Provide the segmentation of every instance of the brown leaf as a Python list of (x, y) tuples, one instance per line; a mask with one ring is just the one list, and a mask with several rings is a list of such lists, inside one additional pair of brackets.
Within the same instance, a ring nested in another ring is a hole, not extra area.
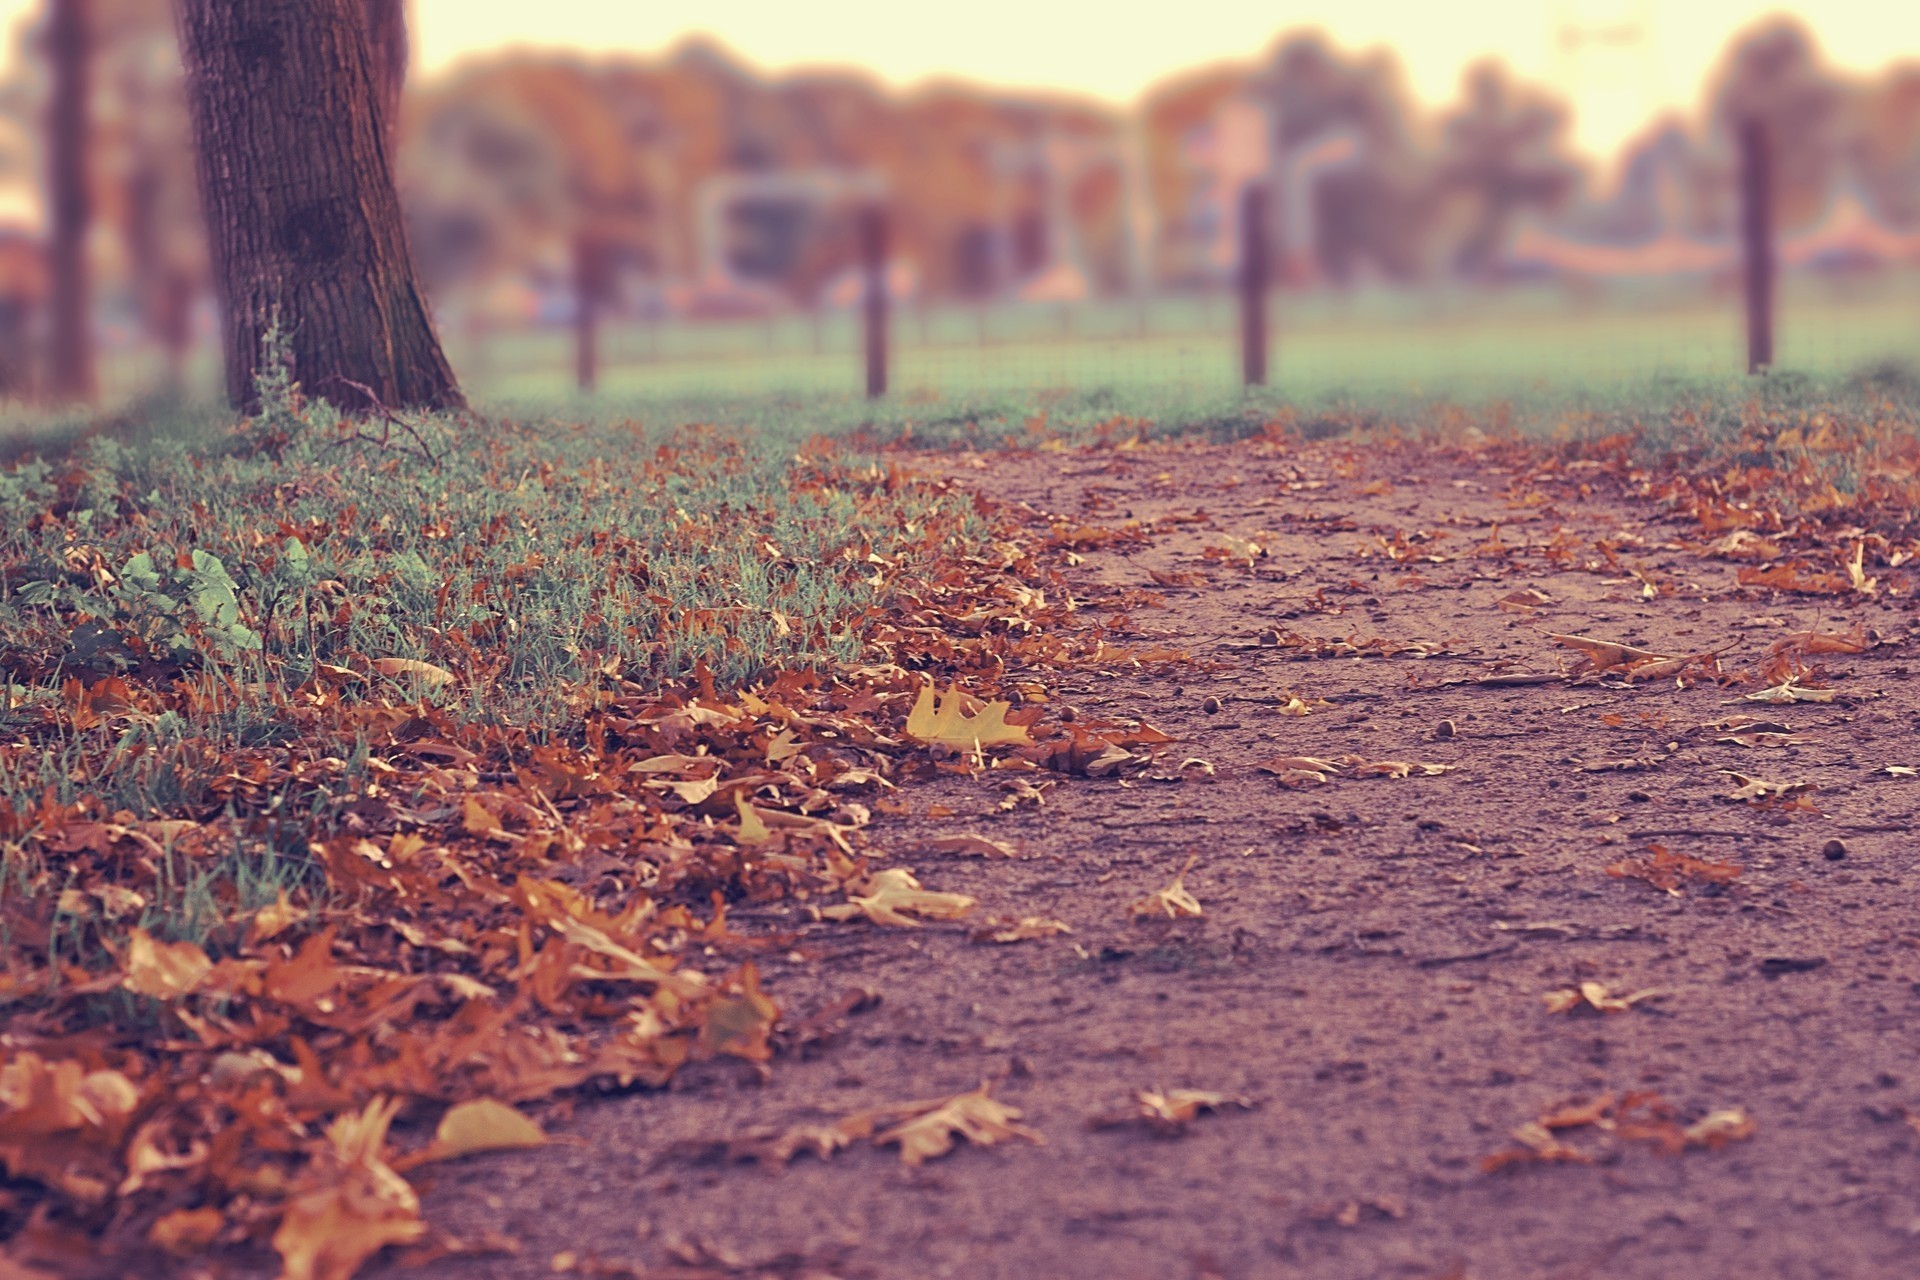
[(1070, 926), (1058, 920), (1039, 916), (1029, 916), (1013, 920), (995, 920), (974, 931), (971, 936), (974, 941), (1007, 944), (1039, 939), (1073, 932)]
[(1016, 1122), (1023, 1112), (989, 1097), (990, 1082), (983, 1080), (977, 1089), (937, 1102), (924, 1112), (873, 1136), (875, 1145), (899, 1144), (903, 1163), (914, 1166), (952, 1151), (957, 1138), (982, 1147), (1015, 1138), (1042, 1145), (1046, 1139), (1039, 1133)]
[(1198, 855), (1192, 855), (1169, 885), (1135, 900), (1129, 907), (1129, 914), (1135, 920), (1163, 916), (1174, 919), (1185, 917), (1199, 918), (1204, 914), (1201, 905), (1184, 884), (1184, 879), (1197, 862)]

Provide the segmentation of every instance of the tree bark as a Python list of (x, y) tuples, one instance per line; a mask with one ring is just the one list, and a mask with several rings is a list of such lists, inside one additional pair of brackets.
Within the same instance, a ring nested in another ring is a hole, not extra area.
[(56, 402), (92, 402), (97, 391), (90, 327), (91, 289), (86, 247), (92, 216), (92, 195), (89, 182), (92, 25), (90, 0), (51, 0), (46, 42), (53, 83), (47, 118), (49, 219), (48, 264), (50, 278), (47, 392)]
[(403, 90), (408, 68), (409, 53), (404, 0), (360, 0), (368, 37), (373, 71), (384, 135), (390, 159), (394, 159)]
[(197, 150), (199, 182), (222, 309), (229, 399), (244, 411), (257, 407), (253, 379), (276, 311), (302, 388), (352, 411), (371, 407), (360, 383), (389, 408), (457, 408), (465, 403), (437, 337), (410, 255), (379, 104), (380, 91), (360, 0), (175, 0)]

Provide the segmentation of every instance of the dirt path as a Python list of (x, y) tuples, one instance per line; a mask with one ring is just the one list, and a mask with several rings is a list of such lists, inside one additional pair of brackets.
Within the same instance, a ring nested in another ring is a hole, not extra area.
[[(580, 1103), (564, 1124), (580, 1144), (474, 1160), (435, 1175), (427, 1216), (457, 1232), (517, 1237), (519, 1255), (445, 1261), (433, 1274), (484, 1277), (549, 1275), (557, 1253), (663, 1267), (707, 1249), (707, 1262), (643, 1274), (1019, 1277), (1569, 1277), (1906, 1277), (1920, 1263), (1920, 1067), (1920, 876), (1910, 833), (1920, 781), (1876, 771), (1920, 762), (1920, 709), (1902, 643), (1820, 661), (1839, 701), (1795, 706), (1729, 705), (1756, 684), (1451, 684), (1515, 666), (1558, 673), (1572, 657), (1543, 633), (1580, 633), (1752, 667), (1784, 630), (1869, 626), (1897, 642), (1908, 630), (1903, 600), (1780, 596), (1737, 588), (1736, 566), (1680, 545), (1701, 536), (1583, 471), (1519, 480), (1492, 461), (1415, 449), (1358, 451), (1333, 442), (1304, 448), (1187, 445), (995, 459), (957, 471), (980, 490), (1094, 527), (1147, 522), (1146, 540), (1088, 546), (1068, 575), (1090, 618), (1119, 614), (1128, 593), (1155, 592), (1165, 607), (1130, 607), (1124, 640), (1185, 648), (1207, 665), (1168, 677), (1082, 673), (1051, 692), (1082, 715), (1139, 716), (1175, 736), (1153, 777), (1069, 779), (1006, 813), (1003, 776), (943, 777), (902, 791), (913, 816), (882, 818), (876, 843), (906, 849), (917, 835), (972, 831), (1018, 846), (1021, 860), (904, 855), (930, 888), (974, 894), (980, 915), (1059, 917), (1072, 935), (999, 947), (973, 943), (966, 924), (910, 930), (811, 922), (796, 908), (750, 918), (800, 932), (793, 956), (766, 961), (766, 985), (797, 1022), (863, 985), (881, 998), (807, 1051), (777, 1059), (766, 1083), (722, 1066), (688, 1070), (668, 1092)], [(676, 1156), (676, 1145), (964, 1090), (987, 1078), (1042, 1136), (906, 1168), (892, 1152), (862, 1148), (773, 1172)], [(1594, 1164), (1531, 1161), (1483, 1172), (1516, 1128), (1568, 1103), (1653, 1091), (1675, 1110), (1655, 1138), (1728, 1108), (1751, 1118), (1752, 1137), (1667, 1155), (1656, 1143), (1586, 1125), (1553, 1131)], [(1198, 1118), (1180, 1138), (1087, 1124), (1151, 1085), (1252, 1096), (1259, 1108)], [(1689, 882), (1678, 896), (1604, 869), (1653, 845), (1743, 870), (1730, 885)], [(1356, 777), (1292, 789), (1258, 763), (1295, 756), (1444, 764), (1440, 776)], [(1665, 993), (1618, 1014), (1549, 1014), (1542, 994), (1583, 981)], [(1818, 814), (1735, 802), (1724, 770), (1813, 785)], [(1128, 904), (1169, 882), (1188, 859), (1203, 918), (1131, 922)], [(1438, 656), (1315, 658), (1260, 632), (1443, 648)], [(1699, 727), (1745, 711), (1787, 721), (1796, 745), (1741, 747)], [(1202, 555), (1228, 534), (1268, 550), (1250, 566)], [(1542, 593), (1534, 614), (1496, 603), (1528, 588)], [(1646, 578), (1605, 566), (1598, 538)], [(1290, 692), (1310, 714), (1281, 713)]]

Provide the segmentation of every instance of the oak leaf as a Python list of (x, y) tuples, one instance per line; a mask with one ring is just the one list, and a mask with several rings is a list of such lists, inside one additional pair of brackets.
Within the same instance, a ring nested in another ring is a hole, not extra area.
[(957, 1138), (984, 1147), (1017, 1137), (1035, 1144), (1045, 1144), (1043, 1135), (1016, 1122), (1023, 1112), (989, 1097), (990, 1082), (983, 1080), (977, 1089), (934, 1103), (926, 1111), (873, 1136), (875, 1145), (898, 1144), (903, 1163), (914, 1166), (952, 1151)]
[(973, 751), (993, 745), (1030, 743), (1031, 739), (1025, 726), (1006, 724), (1005, 717), (1012, 708), (1007, 701), (986, 702), (971, 719), (964, 714), (962, 694), (954, 687), (937, 699), (931, 683), (923, 686), (906, 723), (906, 733), (925, 745), (944, 745), (959, 751)]

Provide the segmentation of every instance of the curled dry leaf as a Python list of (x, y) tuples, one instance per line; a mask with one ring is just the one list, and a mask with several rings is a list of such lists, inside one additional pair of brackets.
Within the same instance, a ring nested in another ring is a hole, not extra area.
[(1136, 1092), (1133, 1107), (1093, 1120), (1094, 1127), (1103, 1128), (1140, 1123), (1158, 1136), (1169, 1137), (1181, 1135), (1197, 1116), (1204, 1112), (1218, 1112), (1230, 1107), (1243, 1110), (1253, 1109), (1258, 1104), (1250, 1098), (1215, 1092), (1185, 1089), (1161, 1090), (1157, 1087)]
[(1016, 1122), (1023, 1112), (989, 1097), (990, 1081), (983, 1080), (976, 1089), (938, 1102), (925, 1111), (874, 1135), (875, 1145), (899, 1145), (903, 1164), (916, 1165), (951, 1152), (958, 1138), (975, 1145), (988, 1146), (1014, 1138), (1044, 1145), (1043, 1135)]
[(438, 691), (450, 686), (456, 681), (455, 673), (433, 663), (420, 660), (394, 657), (384, 657), (373, 660), (371, 664), (379, 674), (398, 681), (411, 680), (428, 689)]
[(1749, 776), (1724, 768), (1720, 772), (1735, 780), (1739, 786), (1724, 798), (1735, 801), (1756, 801), (1800, 795), (1815, 790), (1813, 784), (1802, 782), (1780, 783)]
[(1660, 845), (1653, 845), (1646, 856), (1622, 860), (1608, 866), (1605, 873), (1615, 878), (1638, 878), (1676, 897), (1682, 896), (1682, 886), (1688, 883), (1699, 883), (1724, 886), (1733, 882), (1744, 870), (1736, 864), (1712, 862), (1674, 853)]
[(1573, 635), (1549, 634), (1548, 638), (1559, 644), (1578, 650), (1589, 662), (1593, 671), (1600, 673), (1618, 670), (1631, 670), (1641, 663), (1654, 662), (1665, 663), (1675, 661), (1675, 655), (1662, 654), (1621, 643)]
[(1547, 993), (1543, 998), (1549, 1013), (1571, 1013), (1590, 1012), (1607, 1014), (1627, 1012), (1640, 1002), (1664, 998), (1668, 993), (1658, 989), (1648, 989), (1621, 996), (1614, 996), (1605, 984), (1593, 981), (1583, 981), (1576, 985)]
[(1417, 762), (1390, 761), (1368, 762), (1359, 757), (1348, 757), (1345, 762), (1351, 764), (1355, 777), (1373, 776), (1404, 779), (1413, 776), (1438, 776), (1451, 770), (1455, 766)]
[(1185, 875), (1196, 865), (1198, 856), (1193, 854), (1169, 885), (1134, 901), (1129, 908), (1129, 914), (1135, 920), (1162, 916), (1175, 919), (1185, 917), (1198, 918), (1204, 914), (1201, 905), (1184, 884)]
[(923, 889), (909, 868), (890, 868), (869, 876), (860, 894), (850, 894), (847, 903), (823, 908), (820, 913), (828, 919), (847, 920), (863, 916), (875, 923), (917, 928), (921, 921), (911, 918), (917, 916), (933, 919), (956, 919), (968, 914), (976, 900), (964, 894), (936, 892)]
[(910, 851), (944, 853), (990, 857), (1017, 858), (1019, 853), (1010, 844), (974, 834), (953, 834), (944, 836), (931, 837), (915, 841), (910, 847)]
[(1775, 704), (1806, 703), (1830, 703), (1835, 701), (1837, 695), (1834, 690), (1804, 688), (1791, 678), (1779, 684), (1745, 695), (1744, 700), (1748, 701)]
[(1012, 920), (993, 920), (971, 934), (974, 941), (1001, 944), (1008, 944), (1072, 933), (1072, 928), (1060, 920), (1039, 916), (1030, 916)]

